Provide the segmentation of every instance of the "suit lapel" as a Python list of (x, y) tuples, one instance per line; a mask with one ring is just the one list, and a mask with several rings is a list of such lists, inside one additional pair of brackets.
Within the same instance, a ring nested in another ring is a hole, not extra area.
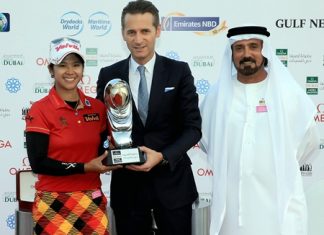
[(125, 80), (129, 85), (129, 65), (130, 55), (126, 60), (125, 58), (125, 62), (121, 67), (121, 72), (120, 70), (121, 75), (121, 79)]
[(150, 120), (154, 120), (154, 117), (158, 112), (160, 100), (163, 96), (164, 89), (165, 85), (165, 79), (163, 75), (165, 69), (164, 66), (162, 58), (157, 53), (156, 56), (156, 60), (153, 73), (152, 82), (149, 101), (148, 114), (146, 122), (146, 125), (150, 124)]

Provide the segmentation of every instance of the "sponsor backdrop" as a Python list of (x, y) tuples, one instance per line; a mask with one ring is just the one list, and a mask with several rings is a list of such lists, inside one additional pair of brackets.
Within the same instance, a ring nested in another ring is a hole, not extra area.
[[(25, 124), (24, 119), (31, 104), (47, 94), (53, 82), (47, 70), (48, 62), (47, 58), (50, 40), (63, 36), (68, 36), (81, 40), (86, 60), (85, 75), (79, 86), (86, 94), (92, 96), (96, 96), (96, 81), (100, 68), (111, 64), (129, 55), (121, 36), (120, 15), (122, 9), (129, 1), (96, 0), (88, 1), (64, 0), (48, 1), (35, 0), (27, 1), (10, 0), (2, 2), (0, 10), (0, 166), (0, 196), (0, 234), (14, 234), (16, 224), (14, 214), (17, 207), (16, 194), (16, 175), (19, 170), (30, 169), (26, 151), (24, 131)], [(226, 41), (226, 32), (229, 27), (244, 23), (252, 23), (264, 25), (270, 30), (273, 49), (313, 100), (319, 111), (315, 117), (321, 132), (321, 143), (318, 147), (318, 158), (313, 162), (309, 162), (301, 167), (310, 206), (310, 234), (323, 234), (324, 229), (319, 221), (324, 218), (322, 205), (323, 195), (321, 184), (324, 177), (324, 161), (323, 156), (324, 140), (323, 128), (324, 116), (324, 50), (323, 43), (324, 29), (323, 4), (322, 0), (298, 1), (289, 0), (285, 1), (274, 0), (270, 6), (255, 0), (241, 2), (208, 0), (196, 1), (172, 0), (153, 0), (160, 11), (163, 30), (157, 45), (157, 53), (173, 59), (187, 61), (190, 65), (201, 101), (215, 80)], [(210, 184), (213, 173), (206, 162), (206, 156), (199, 151), (199, 146), (194, 146), (190, 152), (198, 188), (202, 197), (207, 197), (210, 193)], [(102, 175), (104, 184), (103, 189), (109, 197), (110, 174)]]

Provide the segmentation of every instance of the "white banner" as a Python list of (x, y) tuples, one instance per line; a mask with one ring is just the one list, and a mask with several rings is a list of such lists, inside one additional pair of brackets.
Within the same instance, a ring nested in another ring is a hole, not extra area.
[[(121, 36), (121, 11), (128, 1), (97, 0), (87, 1), (66, 0), (46, 1), (37, 0), (25, 1), (2, 1), (0, 11), (0, 166), (0, 192), (1, 196), (0, 207), (0, 234), (15, 234), (15, 211), (18, 205), (16, 199), (16, 174), (18, 170), (30, 169), (26, 151), (24, 131), (25, 125), (24, 119), (30, 105), (47, 94), (53, 82), (47, 69), (49, 42), (53, 39), (63, 36), (73, 37), (81, 41), (86, 60), (85, 75), (79, 87), (88, 95), (95, 97), (97, 76), (101, 67), (109, 65), (128, 56), (129, 52)], [(214, 82), (218, 72), (226, 41), (227, 28), (244, 23), (252, 23), (266, 26), (271, 33), (270, 41), (277, 54), (305, 90), (312, 98), (318, 109), (316, 118), (319, 130), (323, 133), (324, 111), (324, 50), (323, 45), (324, 31), (323, 0), (297, 1), (272, 1), (269, 5), (256, 0), (238, 2), (233, 0), (225, 1), (206, 0), (198, 1), (166, 0), (156, 0), (152, 2), (159, 8), (163, 30), (156, 49), (160, 55), (188, 62), (195, 78), (195, 83), (201, 100)], [(315, 162), (309, 162), (300, 168), (303, 174), (310, 208), (310, 235), (324, 234), (324, 227), (321, 222), (324, 216), (323, 200), (324, 196), (324, 161), (322, 152), (324, 147), (324, 134), (322, 134), (318, 157)], [(198, 188), (201, 195), (210, 193), (210, 184), (213, 173), (206, 162), (206, 158), (197, 146), (189, 151)], [(110, 177), (108, 173), (102, 177), (104, 184), (103, 189), (108, 196)]]

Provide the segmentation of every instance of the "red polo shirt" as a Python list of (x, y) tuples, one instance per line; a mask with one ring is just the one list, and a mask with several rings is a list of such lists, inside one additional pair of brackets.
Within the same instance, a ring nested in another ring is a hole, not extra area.
[[(85, 96), (81, 90), (79, 90), (80, 104), (76, 111), (68, 105), (59, 97), (54, 88), (52, 88), (47, 96), (33, 104), (28, 114), (29, 118), (26, 122), (26, 131), (45, 133), (49, 135), (48, 157), (61, 161), (68, 162), (72, 162), (85, 163), (98, 156), (98, 149), (100, 144), (100, 134), (106, 127), (106, 108), (102, 102), (91, 97)], [(100, 188), (101, 184), (99, 173), (86, 173), (84, 174), (77, 174), (65, 176), (38, 175), (38, 180), (35, 186), (37, 190), (46, 191), (68, 192)]]

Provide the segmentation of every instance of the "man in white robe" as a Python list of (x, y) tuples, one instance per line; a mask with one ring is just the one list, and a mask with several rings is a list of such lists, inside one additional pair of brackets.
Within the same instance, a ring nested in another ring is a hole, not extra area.
[(200, 144), (202, 150), (206, 152), (211, 164), (214, 173), (213, 184), (213, 195), (211, 213), (210, 235), (307, 235), (307, 209), (299, 166), (308, 161), (318, 147), (319, 143), (319, 137), (314, 118), (316, 110), (312, 101), (305, 93), (274, 53), (270, 47), (267, 40), (270, 34), (265, 27), (255, 26), (243, 26), (228, 30), (229, 43), (226, 49), (218, 80), (203, 100), (201, 108), (203, 134)]

